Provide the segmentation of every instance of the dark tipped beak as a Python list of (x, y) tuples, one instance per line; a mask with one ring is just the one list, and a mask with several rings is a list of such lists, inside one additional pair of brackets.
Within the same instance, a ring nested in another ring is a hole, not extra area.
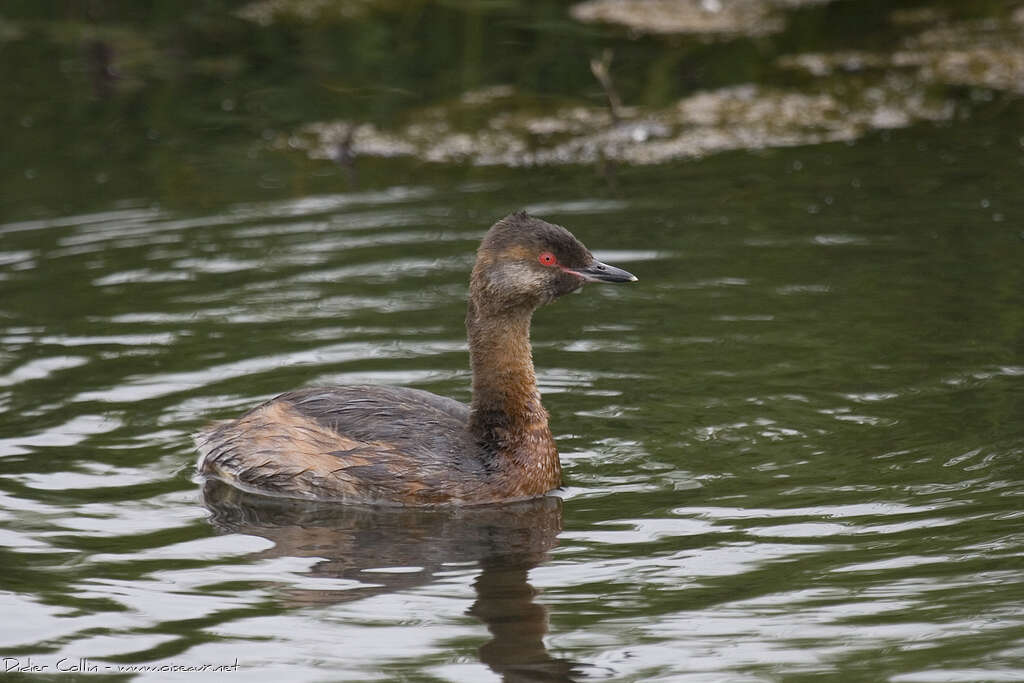
[(632, 282), (637, 281), (638, 278), (632, 274), (622, 269), (594, 260), (589, 266), (582, 268), (569, 268), (568, 270), (578, 275), (588, 282), (600, 282), (613, 283)]

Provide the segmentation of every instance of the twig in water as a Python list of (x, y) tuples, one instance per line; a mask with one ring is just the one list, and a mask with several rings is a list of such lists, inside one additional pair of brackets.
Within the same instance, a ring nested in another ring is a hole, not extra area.
[(592, 58), (590, 62), (591, 71), (603, 88), (608, 99), (612, 121), (613, 125), (617, 123), (621, 120), (621, 111), (622, 107), (621, 100), (614, 86), (610, 73), (610, 68), (614, 52), (610, 49), (605, 49), (600, 58)]

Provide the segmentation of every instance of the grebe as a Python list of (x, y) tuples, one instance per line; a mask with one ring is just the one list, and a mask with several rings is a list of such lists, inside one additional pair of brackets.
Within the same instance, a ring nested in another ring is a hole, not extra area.
[(199, 473), (247, 491), (283, 497), (340, 502), (409, 505), (480, 504), (539, 497), (562, 485), (560, 461), (536, 383), (529, 336), (532, 313), (539, 307), (580, 288), (585, 282), (627, 283), (638, 279), (624, 270), (599, 262), (569, 231), (519, 211), (500, 220), (489, 229), (480, 246), (471, 276), (466, 324), (473, 380), (471, 406), (421, 390), (383, 386), (341, 386), (308, 388), (282, 394), (254, 408), (239, 419), (212, 424), (196, 436)]

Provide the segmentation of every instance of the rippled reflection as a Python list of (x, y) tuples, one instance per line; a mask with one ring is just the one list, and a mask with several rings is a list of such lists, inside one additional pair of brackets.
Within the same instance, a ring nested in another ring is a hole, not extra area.
[[(249, 495), (214, 480), (203, 485), (203, 502), (211, 512), (210, 522), (221, 532), (263, 537), (274, 545), (248, 559), (312, 557), (318, 560), (304, 573), (315, 579), (334, 579), (321, 588), (314, 581), (301, 589), (285, 584), (280, 587), (290, 606), (330, 605), (429, 585), (454, 567), (480, 566), (472, 585), (477, 597), (466, 612), (485, 624), (493, 638), (479, 648), (480, 660), (506, 681), (572, 681), (573, 662), (549, 655), (543, 640), (548, 631), (547, 610), (535, 601), (536, 591), (528, 582), (528, 572), (546, 560), (562, 528), (562, 503), (557, 496), (508, 505), (446, 510), (327, 505)], [(340, 580), (345, 586), (330, 588)]]

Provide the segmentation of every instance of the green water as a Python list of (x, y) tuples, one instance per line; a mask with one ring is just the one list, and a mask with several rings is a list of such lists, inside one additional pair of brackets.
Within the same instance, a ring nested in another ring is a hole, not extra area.
[[(78, 63), (81, 10), (68, 6), (58, 20), (12, 3), (0, 49), (8, 69), (0, 260), (0, 670), (35, 680), (73, 668), (146, 679), (166, 679), (159, 667), (196, 667), (181, 679), (214, 679), (223, 666), (254, 680), (990, 681), (1024, 679), (1024, 193), (1024, 102), (1013, 91), (949, 84), (955, 115), (830, 143), (730, 151), (650, 165), (479, 166), (403, 158), (357, 158), (354, 169), (277, 147), (268, 134), (337, 115), (391, 123), (471, 87), (510, 80), (531, 97), (602, 101), (585, 63), (606, 42), (617, 49), (624, 98), (658, 108), (692, 88), (794, 78), (764, 66), (767, 53), (873, 46), (861, 29), (883, 23), (877, 3), (848, 2), (796, 10), (786, 33), (725, 43), (635, 37), (567, 20), (562, 6), (421, 6), (362, 17), (341, 28), (287, 23), (255, 33), (216, 2), (183, 14), (97, 4), (108, 13), (89, 19), (119, 46), (120, 76), (106, 93)], [(631, 287), (592, 286), (537, 313), (532, 333), (539, 381), (564, 464), (566, 487), (558, 496), (528, 504), (450, 511), (383, 510), (264, 501), (196, 481), (191, 432), (285, 390), (309, 384), (375, 382), (412, 386), (468, 401), (470, 383), (462, 322), (472, 251), (490, 223), (520, 206), (569, 228), (603, 259), (640, 277)], [(338, 34), (386, 46), (392, 34), (412, 37), (384, 75), (380, 53), (363, 46), (348, 70), (332, 64)], [(327, 76), (366, 85), (390, 77), (395, 89), (364, 90), (340, 113), (319, 88)], [(638, 68), (659, 61), (703, 64), (695, 73)], [(515, 37), (525, 60), (498, 60), (493, 50)], [(1014, 5), (979, 2), (976, 11), (1002, 18)], [(459, 40), (440, 47), (430, 40), (444, 25)], [(225, 97), (256, 104), (223, 109)]]

